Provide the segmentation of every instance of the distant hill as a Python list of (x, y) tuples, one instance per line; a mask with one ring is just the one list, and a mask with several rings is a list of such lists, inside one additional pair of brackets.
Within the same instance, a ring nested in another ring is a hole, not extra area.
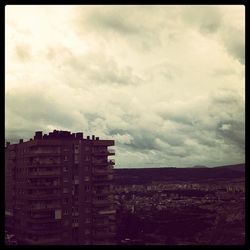
[(235, 165), (218, 166), (213, 168), (221, 168), (232, 169), (230, 170), (245, 172), (245, 164), (237, 164)]
[(173, 181), (195, 181), (199, 182), (208, 181), (231, 180), (245, 177), (245, 164), (237, 164), (239, 165), (222, 166), (214, 167), (176, 168), (159, 168), (121, 169), (114, 169), (115, 183), (120, 184), (143, 184), (148, 183), (154, 181), (172, 182)]
[(191, 168), (207, 168), (207, 166), (201, 165), (196, 165)]

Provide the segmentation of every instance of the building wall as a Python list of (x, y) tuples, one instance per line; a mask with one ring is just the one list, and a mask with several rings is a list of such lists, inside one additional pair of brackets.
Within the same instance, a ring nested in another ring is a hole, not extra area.
[[(29, 141), (13, 145), (8, 145), (6, 149), (6, 177), (6, 209), (13, 209), (15, 232), (19, 241), (25, 244), (110, 244), (114, 243), (115, 230), (114, 223), (115, 209), (112, 198), (111, 192), (113, 176), (112, 170), (114, 163), (108, 161), (108, 155), (115, 155), (108, 152), (108, 146), (114, 145), (114, 141), (110, 140), (100, 140), (94, 137), (86, 139), (83, 139), (81, 135), (76, 135), (69, 132), (63, 132), (55, 131), (47, 136), (37, 132), (34, 139)], [(9, 161), (14, 147), (16, 151), (15, 163)], [(10, 195), (10, 189), (14, 190), (12, 200)], [(9, 169), (15, 174), (11, 175)], [(111, 217), (108, 213), (113, 213)], [(99, 153), (96, 151), (103, 151)]]

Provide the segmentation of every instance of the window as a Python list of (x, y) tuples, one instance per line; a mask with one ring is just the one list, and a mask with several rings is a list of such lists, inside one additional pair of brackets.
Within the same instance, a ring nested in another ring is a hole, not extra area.
[(89, 176), (85, 176), (84, 179), (84, 181), (89, 181), (90, 179), (90, 177)]
[(55, 219), (61, 219), (61, 209), (57, 209), (56, 211), (55, 209)]
[(68, 171), (68, 167), (63, 167), (63, 171), (66, 172)]
[[(63, 232), (63, 237), (68, 237), (68, 233), (67, 232)], [(68, 224), (67, 223), (67, 225), (68, 225)]]
[(86, 234), (84, 235), (86, 235), (90, 234), (90, 230), (86, 229), (84, 233)]
[(64, 210), (63, 215), (68, 215), (68, 210)]
[(79, 163), (78, 155), (75, 155), (75, 160), (74, 161), (75, 163)]
[(76, 228), (79, 227), (79, 223), (78, 222), (76, 223), (72, 223), (72, 228)]
[(64, 198), (63, 200), (63, 204), (68, 204), (68, 198)]
[(73, 183), (75, 184), (79, 184), (79, 179), (78, 178), (74, 178)]
[(73, 213), (74, 212), (78, 212), (78, 208), (72, 208)]
[(63, 193), (68, 193), (68, 188), (63, 187), (65, 188), (63, 188)]
[(79, 212), (77, 208), (73, 208), (72, 211), (72, 216), (78, 216), (79, 214)]
[(85, 221), (85, 223), (90, 223), (90, 218), (86, 218)]
[(68, 156), (64, 156), (63, 160), (66, 161), (68, 161)]
[(86, 191), (90, 190), (90, 186), (86, 186), (84, 187), (85, 191)]
[(75, 154), (78, 154), (79, 153), (79, 149), (78, 145), (75, 145), (75, 149), (74, 150)]
[(90, 201), (90, 196), (87, 195), (83, 197), (84, 201)]
[(68, 182), (68, 178), (64, 178), (63, 181), (64, 183)]
[(97, 196), (97, 200), (104, 200), (105, 198), (105, 196)]

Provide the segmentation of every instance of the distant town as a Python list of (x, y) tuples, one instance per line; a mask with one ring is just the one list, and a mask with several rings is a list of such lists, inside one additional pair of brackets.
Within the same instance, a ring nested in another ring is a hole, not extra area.
[[(243, 245), (245, 241), (245, 164), (219, 167), (215, 168), (199, 168), (175, 169), (171, 168), (155, 169), (137, 169), (115, 170), (116, 181), (115, 188), (115, 197), (118, 206), (117, 211), (118, 229), (117, 231), (118, 241), (123, 244), (170, 245)], [(125, 184), (127, 180), (129, 184)]]
[(114, 140), (104, 140), (94, 136), (84, 138), (83, 133), (75, 133), (55, 130), (47, 135), (38, 130), (34, 137), (25, 142), (21, 139), (17, 144), (7, 143), (5, 151), (5, 244), (10, 245), (243, 245), (245, 241), (245, 164), (208, 168), (204, 166), (196, 166), (192, 168), (174, 168), (170, 167), (139, 169), (116, 169), (114, 160), (115, 150), (107, 148), (115, 145)]

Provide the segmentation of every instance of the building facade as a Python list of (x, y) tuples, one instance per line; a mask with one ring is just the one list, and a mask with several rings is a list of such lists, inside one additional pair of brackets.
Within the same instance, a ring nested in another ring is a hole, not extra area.
[(113, 194), (113, 172), (114, 160), (108, 157), (116, 154), (113, 149), (109, 149), (108, 146), (114, 146), (114, 140), (101, 140), (95, 136), (83, 138), (83, 133), (71, 133), (67, 131), (59, 131), (55, 130), (47, 135), (40, 131), (36, 132), (34, 138), (25, 142), (21, 139), (18, 144), (7, 143), (5, 150), (5, 208), (13, 214), (14, 226), (14, 232), (20, 244), (27, 244), (44, 245), (51, 244), (82, 245), (115, 244), (115, 234), (116, 230), (115, 221), (116, 209)]

